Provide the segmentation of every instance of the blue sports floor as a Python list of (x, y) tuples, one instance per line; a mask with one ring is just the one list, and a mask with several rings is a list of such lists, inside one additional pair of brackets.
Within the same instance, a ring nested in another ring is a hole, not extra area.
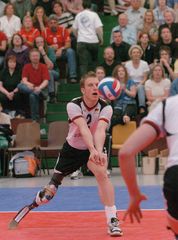
[[(42, 206), (37, 209), (39, 211), (92, 211), (103, 210), (103, 207), (99, 200), (97, 188), (96, 186), (82, 186), (76, 187), (59, 187), (58, 191), (56, 195), (48, 205)], [(25, 205), (31, 203), (36, 194), (41, 188), (0, 188), (0, 194), (1, 198), (0, 205), (0, 212), (6, 212), (17, 211)], [(161, 186), (141, 186), (142, 191), (148, 196), (148, 201), (143, 202), (142, 207), (144, 209), (165, 209), (162, 193)], [(116, 204), (118, 209), (122, 210), (126, 209), (128, 201), (128, 194), (126, 189), (123, 185), (119, 187), (115, 187), (115, 192)]]

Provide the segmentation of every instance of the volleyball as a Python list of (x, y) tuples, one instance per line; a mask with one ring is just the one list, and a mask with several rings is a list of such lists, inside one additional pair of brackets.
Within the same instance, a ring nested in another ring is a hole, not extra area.
[(107, 77), (103, 79), (99, 82), (98, 88), (99, 92), (99, 93), (101, 96), (103, 98), (107, 100), (114, 100), (120, 95), (121, 91), (121, 86), (119, 80), (115, 79), (111, 77)]

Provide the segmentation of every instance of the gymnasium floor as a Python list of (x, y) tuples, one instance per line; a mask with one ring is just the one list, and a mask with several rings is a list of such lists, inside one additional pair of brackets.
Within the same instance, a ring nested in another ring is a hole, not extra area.
[[(64, 180), (63, 185), (58, 191), (56, 195), (49, 204), (40, 207), (30, 213), (22, 221), (16, 230), (8, 230), (8, 224), (17, 211), (27, 204), (31, 203), (37, 191), (48, 182), (52, 173), (51, 171), (50, 177), (46, 175), (41, 177), (17, 179), (18, 178), (0, 178), (0, 240), (7, 240), (11, 239), (16, 240), (81, 240), (107, 240), (112, 238), (107, 235), (105, 217), (102, 205), (99, 200), (95, 179), (91, 176), (86, 176), (77, 180), (71, 180), (69, 176)], [(129, 240), (173, 240), (173, 236), (171, 232), (166, 229), (166, 217), (164, 209), (164, 202), (161, 189), (162, 183), (162, 175), (147, 175), (138, 174), (138, 180), (143, 192), (147, 195), (149, 200), (142, 203), (143, 214), (144, 218), (141, 224), (132, 224), (128, 221), (122, 223), (122, 218), (128, 202), (128, 195), (118, 168), (114, 168), (111, 174), (111, 180), (115, 188), (116, 196), (116, 204), (119, 210), (118, 213), (121, 220), (121, 225), (124, 232), (124, 236), (118, 239)]]

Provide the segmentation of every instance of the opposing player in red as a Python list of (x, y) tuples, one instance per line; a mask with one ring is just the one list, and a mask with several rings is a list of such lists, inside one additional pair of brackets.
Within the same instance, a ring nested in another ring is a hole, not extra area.
[[(98, 185), (101, 201), (105, 207), (105, 211), (108, 225), (108, 233), (112, 236), (122, 236), (123, 233), (119, 225), (119, 221), (117, 217), (117, 211), (114, 201), (114, 190), (110, 180), (107, 175), (107, 154), (103, 153), (106, 131), (112, 115), (112, 108), (103, 100), (99, 98), (98, 87), (99, 80), (94, 72), (89, 72), (80, 80), (82, 96), (74, 99), (67, 104), (67, 111), (69, 119), (69, 132), (60, 155), (57, 160), (53, 175), (48, 185), (38, 192), (35, 201), (38, 206), (46, 203), (53, 198), (64, 177), (72, 173), (78, 169), (83, 165), (86, 164), (90, 170), (95, 175)], [(18, 217), (16, 219), (18, 223)]]

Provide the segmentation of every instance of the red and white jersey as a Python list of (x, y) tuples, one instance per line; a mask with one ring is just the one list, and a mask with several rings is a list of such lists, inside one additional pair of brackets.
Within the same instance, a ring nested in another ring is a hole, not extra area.
[(85, 119), (90, 130), (92, 135), (94, 134), (98, 123), (98, 121), (102, 120), (108, 123), (109, 125), (112, 115), (112, 107), (106, 103), (107, 102), (99, 98), (99, 100), (95, 106), (91, 108), (87, 107), (82, 97), (81, 97), (73, 99), (71, 102), (70, 101), (67, 105), (67, 111), (69, 119), (69, 132), (66, 140), (71, 146), (78, 149), (83, 150), (87, 149), (87, 147), (82, 137), (78, 127), (74, 122), (74, 120), (81, 117)]
[[(169, 152), (169, 154), (167, 162), (167, 167), (172, 167), (170, 166), (178, 165), (178, 95), (174, 95), (176, 96), (170, 97), (166, 100), (165, 109), (164, 111), (163, 109), (163, 104), (162, 102), (157, 105), (148, 115), (148, 116), (143, 119), (143, 123), (147, 123), (154, 127), (158, 134), (158, 136), (164, 136), (166, 135)], [(164, 120), (163, 113), (164, 112), (165, 112), (165, 123)]]

